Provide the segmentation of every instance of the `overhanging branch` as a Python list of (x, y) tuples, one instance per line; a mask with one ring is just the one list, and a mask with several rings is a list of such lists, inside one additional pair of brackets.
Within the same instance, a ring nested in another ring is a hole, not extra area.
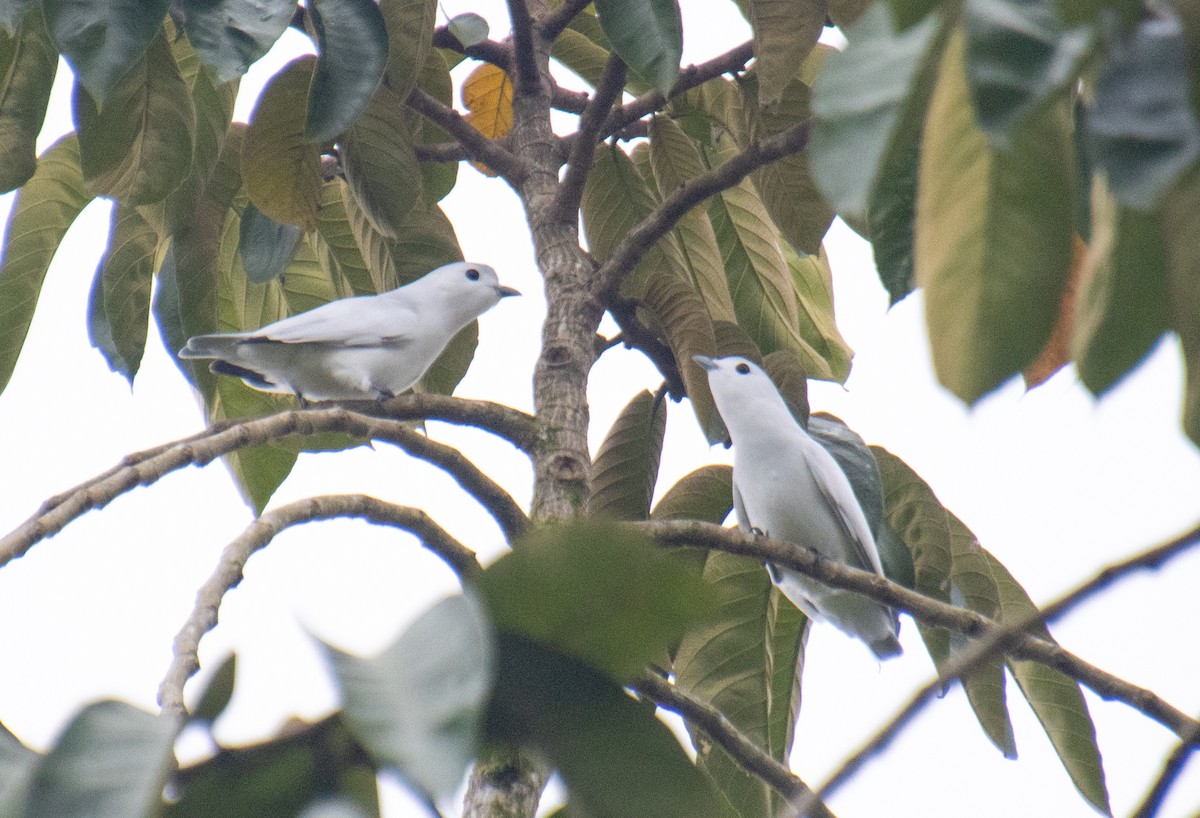
[[(1200, 729), (1200, 723), (1151, 691), (1128, 682), (1083, 660), (1056, 644), (1024, 632), (1030, 622), (1013, 623), (1011, 629), (973, 611), (945, 604), (893, 583), (880, 576), (822, 558), (812, 549), (702, 522), (688, 521), (656, 521), (637, 525), (662, 545), (670, 547), (702, 547), (769, 561), (812, 577), (833, 587), (853, 590), (907, 612), (922, 623), (952, 630), (983, 640), (994, 638), (1005, 645), (1005, 652), (1015, 658), (1040, 662), (1077, 680), (1105, 699), (1121, 701), (1163, 725), (1182, 738)], [(1187, 537), (1190, 546), (1196, 537)]]
[(501, 175), (515, 187), (521, 183), (527, 172), (525, 162), (507, 150), (497, 142), (486, 137), (461, 115), (420, 88), (415, 88), (408, 97), (407, 105), (439, 126), (457, 140), (472, 159), (485, 165), (496, 173)]
[(241, 582), (245, 565), (251, 555), (269, 543), (285, 528), (312, 521), (351, 517), (377, 524), (401, 528), (417, 536), (425, 547), (439, 556), (462, 578), (468, 578), (481, 570), (474, 553), (453, 538), (420, 509), (392, 504), (367, 495), (328, 495), (301, 500), (264, 513), (226, 547), (216, 569), (198, 592), (193, 610), (175, 638), (173, 658), (159, 689), (158, 700), (164, 714), (179, 716), (184, 714), (183, 690), (187, 681), (199, 668), (198, 652), (200, 639), (217, 625), (219, 607), (224, 594)]
[(623, 89), (627, 72), (625, 64), (614, 52), (609, 57), (594, 95), (581, 115), (578, 129), (571, 144), (566, 170), (551, 207), (552, 211), (573, 224), (576, 220), (587, 176), (592, 166), (596, 146), (600, 138), (600, 132), (614, 103), (619, 97)]
[(540, 438), (539, 425), (530, 415), (499, 404), (434, 395), (405, 395), (380, 404), (367, 402), (373, 409), (387, 411), (389, 418), (374, 417), (337, 406), (292, 410), (257, 419), (226, 422), (179, 441), (125, 457), (119, 465), (47, 501), (33, 517), (0, 539), (0, 566), (24, 555), (36, 543), (61, 531), (67, 524), (90, 510), (102, 508), (118, 496), (142, 485), (149, 485), (170, 472), (192, 465), (205, 465), (223, 455), (253, 445), (323, 432), (341, 432), (363, 440), (390, 440), (395, 434), (410, 434), (399, 420), (432, 419), (477, 426), (504, 438), (526, 453), (531, 453)]

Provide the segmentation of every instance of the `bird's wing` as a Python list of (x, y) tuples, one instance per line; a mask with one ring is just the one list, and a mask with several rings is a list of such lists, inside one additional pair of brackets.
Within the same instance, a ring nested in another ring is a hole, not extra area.
[(750, 531), (752, 527), (749, 520), (741, 493), (735, 480), (733, 483), (733, 490), (732, 492), (735, 515), (739, 528), (746, 531)]
[(829, 467), (838, 468), (835, 461), (816, 460), (806, 456), (803, 461), (824, 501), (836, 511), (835, 517), (843, 530), (853, 552), (847, 555), (847, 562), (854, 567), (881, 573), (877, 556), (873, 557), (873, 549), (862, 537), (845, 502), (858, 502), (851, 491), (849, 498), (839, 498), (832, 485), (833, 477), (824, 470)]
[(361, 297), (337, 300), (301, 314), (284, 319), (247, 334), (243, 342), (255, 343), (318, 344), (343, 347), (387, 346), (401, 347), (412, 341), (413, 316), (410, 308), (404, 303), (379, 302), (376, 297)]

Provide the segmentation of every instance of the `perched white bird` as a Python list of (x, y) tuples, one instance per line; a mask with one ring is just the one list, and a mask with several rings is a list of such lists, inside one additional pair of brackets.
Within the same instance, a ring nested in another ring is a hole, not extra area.
[(506, 297), (520, 294), (513, 288), (501, 285), (492, 266), (457, 261), (438, 268), (411, 283), (383, 294), (340, 299), (252, 331), (194, 336), (179, 353), (180, 358), (214, 359), (209, 368), (215, 373), (239, 377), (250, 386), (265, 391), (294, 394), (302, 400), (384, 399), (413, 387), (458, 331)]
[[(881, 561), (870, 528), (846, 475), (831, 455), (800, 426), (766, 372), (740, 356), (715, 359), (704, 356), (693, 357), (706, 371), (714, 400), (734, 444), (733, 499), (740, 527), (779, 539), (809, 546), (825, 558), (882, 575)], [(773, 581), (790, 600), (813, 620), (827, 620), (846, 633), (863, 640), (880, 660), (901, 654), (896, 611), (861, 594), (833, 588), (801, 574), (766, 563)]]

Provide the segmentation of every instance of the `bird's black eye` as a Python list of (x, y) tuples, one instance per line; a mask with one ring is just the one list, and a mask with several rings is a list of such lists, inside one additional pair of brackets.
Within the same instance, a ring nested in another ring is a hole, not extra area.
[(743, 362), (738, 364), (735, 368), (738, 373), (743, 375), (748, 374), (751, 372), (750, 366), (746, 363)]
[(471, 281), (475, 281), (479, 280), (480, 276), (479, 270), (472, 268), (468, 268), (465, 273), (467, 279)]

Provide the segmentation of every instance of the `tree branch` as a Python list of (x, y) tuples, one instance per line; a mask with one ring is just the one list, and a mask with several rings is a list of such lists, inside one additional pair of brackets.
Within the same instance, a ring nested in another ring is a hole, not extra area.
[(409, 395), (391, 399), (383, 405), (365, 401), (377, 411), (386, 410), (391, 418), (372, 417), (337, 406), (292, 410), (261, 418), (217, 424), (200, 434), (124, 458), (117, 466), (47, 501), (35, 515), (0, 540), (0, 566), (24, 555), (34, 544), (61, 531), (67, 524), (92, 509), (100, 508), (139, 485), (149, 485), (171, 472), (190, 465), (204, 465), (223, 455), (245, 447), (296, 436), (332, 431), (343, 432), (355, 438), (390, 440), (398, 434), (411, 434), (399, 420), (434, 419), (477, 426), (507, 439), (524, 452), (531, 453), (540, 438), (539, 424), (526, 414), (499, 404), (433, 395)]
[(808, 141), (809, 127), (806, 121), (770, 137), (751, 143), (746, 149), (715, 169), (683, 185), (665, 199), (656, 209), (625, 236), (598, 270), (593, 281), (593, 291), (605, 304), (611, 301), (625, 275), (632, 270), (651, 247), (674, 228), (685, 214), (711, 196), (736, 185), (757, 168), (804, 149)]
[(678, 400), (687, 394), (673, 353), (668, 345), (650, 330), (636, 315), (636, 302), (614, 298), (608, 307), (608, 311), (620, 329), (620, 337), (626, 347), (639, 350), (652, 362), (666, 382), (670, 394)]
[(450, 31), (448, 26), (440, 26), (434, 30), (432, 45), (435, 47), (448, 49), (481, 62), (487, 62), (508, 71), (511, 65), (512, 49), (508, 43), (492, 40), (485, 40), (470, 46), (464, 46)]
[(601, 133), (605, 137), (619, 132), (632, 123), (663, 108), (668, 101), (716, 77), (742, 69), (753, 56), (752, 42), (746, 42), (706, 62), (682, 68), (678, 80), (666, 98), (658, 90), (645, 93), (613, 112), (607, 120)]
[(543, 35), (547, 41), (552, 43), (573, 20), (593, 0), (565, 0), (562, 4), (545, 15), (540, 22), (540, 27)]
[(455, 448), (435, 441), (414, 431), (399, 429), (393, 431), (386, 440), (402, 449), (409, 454), (438, 466), (452, 476), (459, 485), (485, 508), (502, 528), (506, 538), (510, 543), (528, 532), (530, 522), (523, 510), (504, 489)]
[(1183, 771), (1187, 761), (1200, 743), (1200, 730), (1196, 730), (1181, 739), (1180, 743), (1165, 761), (1162, 769), (1150, 790), (1136, 810), (1131, 814), (1131, 818), (1154, 818), (1165, 800), (1167, 793)]
[(542, 81), (533, 41), (534, 34), (532, 18), (525, 0), (507, 0), (512, 32), (512, 51), (515, 70), (516, 90), (520, 93), (533, 93)]
[(481, 163), (502, 176), (515, 187), (524, 179), (527, 169), (525, 162), (504, 148), (497, 142), (486, 137), (469, 123), (465, 118), (420, 88), (415, 88), (406, 101), (410, 107), (436, 124), (460, 142), (468, 155), (474, 160)]
[[(695, 728), (701, 730), (723, 749), (747, 772), (763, 781), (782, 796), (790, 804), (796, 805), (808, 799), (815, 799), (815, 795), (809, 787), (786, 766), (763, 751), (752, 741), (738, 730), (721, 712), (707, 704), (687, 696), (677, 686), (651, 674), (635, 682), (632, 686), (635, 691), (654, 702), (659, 706), (677, 713)], [(799, 814), (813, 818), (834, 818), (819, 800), (815, 802), (808, 812)]]
[(246, 562), (253, 553), (270, 543), (282, 530), (301, 523), (345, 517), (360, 518), (372, 523), (401, 528), (416, 535), (425, 547), (439, 556), (462, 578), (468, 578), (481, 570), (473, 552), (454, 539), (422, 510), (388, 503), (365, 495), (329, 495), (301, 500), (264, 513), (227, 546), (215, 571), (199, 590), (193, 610), (175, 638), (173, 659), (159, 689), (158, 700), (164, 714), (184, 715), (183, 689), (188, 679), (199, 669), (198, 650), (201, 638), (217, 625), (219, 606), (224, 595), (241, 581)]
[(587, 176), (591, 169), (600, 132), (614, 103), (621, 95), (626, 79), (626, 64), (613, 52), (609, 57), (594, 95), (580, 117), (578, 129), (571, 145), (566, 171), (551, 206), (552, 212), (574, 222), (578, 219), (578, 212)]
[(973, 611), (949, 605), (914, 592), (874, 574), (823, 558), (811, 548), (695, 521), (656, 521), (637, 525), (666, 547), (700, 547), (732, 553), (772, 562), (814, 578), (831, 586), (856, 591), (904, 611), (925, 624), (950, 629), (977, 638), (992, 637), (1007, 644), (1007, 652), (1015, 658), (1036, 661), (1058, 670), (1087, 686), (1103, 698), (1119, 700), (1162, 724), (1182, 738), (1200, 728), (1200, 722), (1166, 702), (1150, 690), (1134, 685), (1086, 662), (1055, 643), (1023, 632), (1029, 622), (1014, 623), (1012, 630)]
[(425, 162), (444, 163), (465, 161), (470, 158), (462, 145), (457, 142), (449, 142), (435, 144), (417, 145), (413, 146), (418, 161)]

